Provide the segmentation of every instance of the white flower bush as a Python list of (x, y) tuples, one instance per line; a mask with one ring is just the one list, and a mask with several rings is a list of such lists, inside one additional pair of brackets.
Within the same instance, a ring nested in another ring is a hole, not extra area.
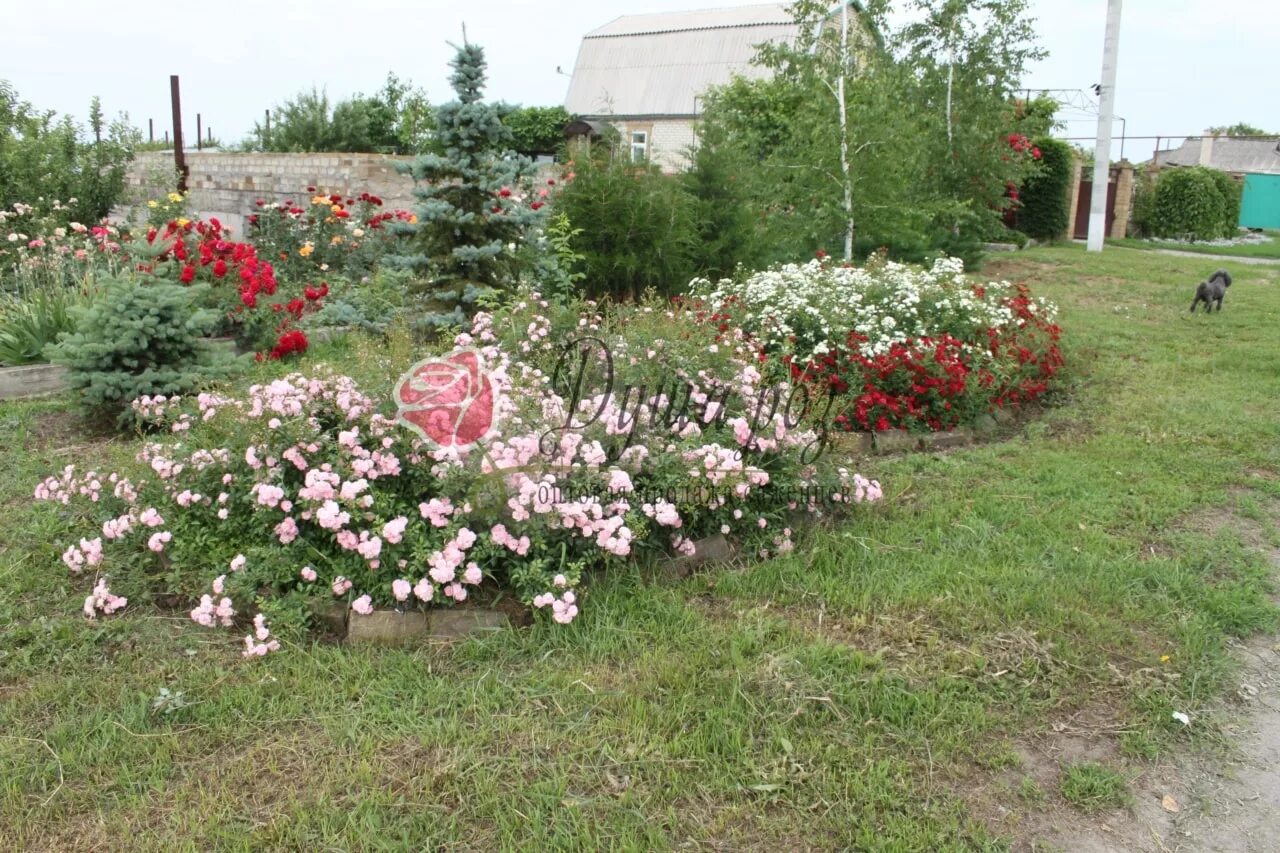
[[(791, 354), (798, 363), (817, 359), (845, 341), (851, 331), (866, 338), (858, 347), (864, 356), (884, 355), (895, 344), (946, 334), (972, 344), (987, 329), (1005, 328), (1018, 319), (1006, 301), (1016, 293), (1010, 282), (991, 282), (976, 288), (966, 278), (960, 258), (940, 258), (928, 269), (888, 261), (863, 267), (848, 267), (817, 259), (804, 264), (792, 264), (716, 282), (700, 278), (691, 283), (693, 297), (703, 299), (712, 310), (728, 312), (770, 351)], [(1034, 300), (1032, 308), (1052, 323), (1057, 310), (1044, 300)]]
[(718, 282), (695, 280), (692, 285), (694, 304), (703, 320), (721, 331), (742, 330), (760, 347), (770, 373), (819, 388), (830, 396), (832, 425), (842, 430), (949, 430), (994, 409), (1018, 407), (1045, 395), (1064, 362), (1058, 344), (1060, 333), (1053, 304), (1032, 297), (1025, 286), (1003, 281), (975, 285), (966, 279), (960, 259), (942, 258), (926, 269), (876, 259), (861, 269), (820, 260), (786, 266)]

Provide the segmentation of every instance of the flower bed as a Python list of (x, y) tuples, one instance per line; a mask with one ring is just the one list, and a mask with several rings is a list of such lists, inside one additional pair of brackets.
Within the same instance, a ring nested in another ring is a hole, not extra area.
[(816, 386), (831, 395), (830, 421), (844, 430), (947, 430), (989, 411), (1021, 406), (1046, 394), (1063, 364), (1054, 306), (1031, 296), (1026, 286), (1004, 283), (970, 284), (958, 259), (941, 259), (927, 270), (880, 260), (860, 269), (820, 259), (801, 265), (790, 265), (723, 282), (694, 281), (694, 308), (721, 333), (740, 328), (757, 341), (774, 372), (784, 371), (792, 380)]
[[(714, 342), (692, 313), (647, 303), (602, 311), (592, 304), (558, 309), (529, 293), (505, 310), (478, 316), (453, 353), (416, 364), (390, 394), (367, 392), (352, 378), (333, 373), (296, 374), (237, 393), (201, 394), (192, 399), (141, 398), (134, 405), (140, 417), (172, 436), (145, 444), (133, 469), (111, 473), (68, 468), (37, 486), (36, 499), (85, 506), (81, 517), (88, 526), (62, 556), (73, 573), (93, 572), (92, 615), (164, 595), (192, 602), (191, 618), (203, 625), (243, 626), (247, 657), (276, 649), (276, 631), (294, 632), (308, 622), (316, 601), (340, 599), (357, 619), (379, 606), (406, 609), (452, 605), (499, 586), (561, 624), (579, 613), (578, 586), (590, 569), (619, 569), (640, 555), (690, 554), (697, 539), (725, 533), (763, 557), (791, 549), (793, 513), (880, 499), (879, 485), (814, 457), (822, 438), (794, 416), (789, 385), (762, 377), (754, 344), (740, 331)], [(580, 348), (563, 346), (575, 337), (585, 338)]]

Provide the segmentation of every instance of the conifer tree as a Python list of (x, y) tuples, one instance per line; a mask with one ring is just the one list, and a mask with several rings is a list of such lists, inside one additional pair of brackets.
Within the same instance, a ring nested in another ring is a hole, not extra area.
[(437, 142), (443, 154), (426, 153), (404, 168), (415, 180), (417, 223), (402, 225), (401, 230), (408, 233), (408, 253), (389, 258), (389, 264), (414, 271), (433, 312), (422, 318), (424, 325), (441, 326), (462, 323), (476, 301), (513, 288), (519, 276), (518, 248), (529, 229), (541, 216), (542, 203), (527, 194), (527, 179), (534, 169), (531, 159), (512, 153), (513, 134), (502, 122), (504, 108), (481, 101), (486, 66), (482, 47), (464, 42), (451, 62), (451, 83), (457, 99), (437, 108)]

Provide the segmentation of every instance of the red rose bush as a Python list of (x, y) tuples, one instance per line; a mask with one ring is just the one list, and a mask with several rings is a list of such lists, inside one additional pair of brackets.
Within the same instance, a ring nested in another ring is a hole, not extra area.
[(831, 397), (830, 418), (833, 426), (847, 431), (949, 430), (989, 411), (1019, 407), (1050, 392), (1063, 365), (1055, 306), (1032, 296), (1025, 285), (1002, 282), (971, 284), (959, 259), (942, 258), (926, 269), (877, 260), (860, 269), (821, 258), (802, 265), (789, 265), (720, 282), (694, 281), (692, 304), (702, 320), (721, 334), (730, 329), (742, 330), (761, 346), (769, 370)]

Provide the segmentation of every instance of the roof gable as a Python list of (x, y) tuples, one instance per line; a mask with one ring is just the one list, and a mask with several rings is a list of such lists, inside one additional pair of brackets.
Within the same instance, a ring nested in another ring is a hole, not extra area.
[(770, 76), (768, 71), (752, 64), (759, 43), (794, 40), (798, 28), (781, 3), (686, 12), (623, 16), (587, 34), (582, 42), (565, 104), (570, 113), (592, 116), (692, 116), (701, 112), (699, 98), (711, 87), (729, 84), (735, 75), (756, 79)]

